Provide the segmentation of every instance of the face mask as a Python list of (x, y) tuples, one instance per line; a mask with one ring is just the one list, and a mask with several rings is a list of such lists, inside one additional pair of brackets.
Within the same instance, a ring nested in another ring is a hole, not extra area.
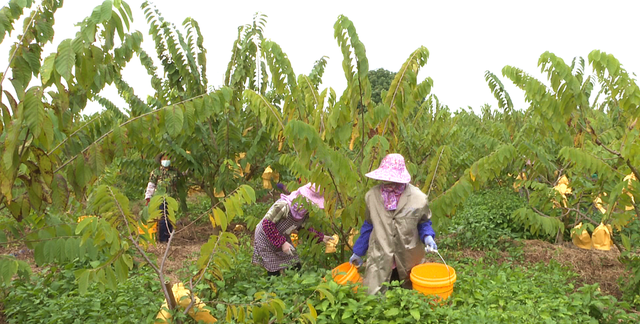
[(161, 163), (162, 166), (165, 167), (165, 168), (170, 166), (170, 160), (162, 160)]

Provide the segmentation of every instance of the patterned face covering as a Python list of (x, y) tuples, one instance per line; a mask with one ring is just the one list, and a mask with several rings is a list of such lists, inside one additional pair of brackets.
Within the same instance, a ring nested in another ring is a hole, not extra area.
[(400, 198), (402, 194), (406, 188), (406, 184), (400, 183), (386, 182), (381, 185), (381, 193), (383, 200), (384, 205), (386, 210), (396, 210)]

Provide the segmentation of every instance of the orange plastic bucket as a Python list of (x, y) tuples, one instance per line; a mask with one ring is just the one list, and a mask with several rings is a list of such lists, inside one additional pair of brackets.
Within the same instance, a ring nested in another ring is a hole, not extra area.
[[(355, 266), (348, 262), (347, 262), (340, 265), (332, 270), (332, 274), (333, 280), (337, 283), (341, 285), (345, 285), (348, 283), (353, 283), (357, 284), (362, 283), (362, 279), (358, 272), (358, 270)], [(357, 287), (354, 287), (354, 292), (357, 292)]]
[(414, 267), (411, 271), (410, 278), (413, 289), (421, 292), (426, 295), (433, 295), (437, 296), (439, 301), (446, 300), (451, 294), (453, 290), (453, 286), (456, 280), (456, 273), (454, 268), (438, 263), (425, 263)]

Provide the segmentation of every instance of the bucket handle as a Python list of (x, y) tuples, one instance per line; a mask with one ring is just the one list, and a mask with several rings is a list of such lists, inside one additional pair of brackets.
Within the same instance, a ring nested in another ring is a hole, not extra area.
[[(448, 272), (448, 277), (450, 285), (452, 285), (450, 271), (450, 267), (449, 267), (444, 259), (438, 251), (438, 250), (433, 249), (429, 248), (425, 248), (425, 252), (435, 252), (440, 258), (444, 264)], [(423, 258), (421, 264), (423, 264), (426, 262), (426, 258), (427, 257)]]

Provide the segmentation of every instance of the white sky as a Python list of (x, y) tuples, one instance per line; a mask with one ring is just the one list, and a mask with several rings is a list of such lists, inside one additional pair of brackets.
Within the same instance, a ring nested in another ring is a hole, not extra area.
[[(598, 49), (614, 54), (629, 72), (640, 72), (638, 56), (640, 45), (635, 36), (638, 30), (637, 18), (640, 7), (640, 1), (565, 1), (561, 0), (509, 1), (486, 0), (482, 1), (338, 1), (328, 0), (319, 2), (297, 1), (232, 1), (156, 0), (155, 4), (167, 20), (180, 26), (187, 16), (196, 19), (200, 25), (207, 51), (207, 69), (210, 85), (219, 86), (222, 82), (238, 26), (251, 23), (254, 13), (260, 12), (268, 15), (265, 36), (278, 43), (288, 55), (296, 74), (309, 73), (315, 61), (324, 55), (329, 57), (321, 88), (333, 87), (339, 96), (347, 85), (341, 65), (342, 55), (333, 35), (333, 26), (338, 16), (343, 14), (353, 21), (361, 40), (365, 44), (371, 70), (381, 68), (396, 72), (411, 53), (422, 44), (430, 50), (430, 59), (417, 78), (421, 81), (429, 75), (434, 81), (433, 93), (452, 109), (471, 106), (477, 113), (483, 104), (497, 105), (484, 79), (484, 72), (488, 69), (500, 77), (518, 108), (525, 108), (523, 93), (501, 75), (501, 69), (506, 65), (516, 66), (541, 79), (537, 62), (541, 54), (547, 50), (561, 57), (569, 64), (575, 55), (586, 58), (591, 50)], [(90, 14), (93, 8), (103, 2), (96, 0), (67, 0), (56, 15), (54, 44), (45, 46), (45, 55), (54, 50), (62, 39), (73, 37), (77, 30), (74, 24)], [(136, 57), (124, 70), (124, 77), (143, 100), (152, 93), (149, 78)], [(144, 36), (143, 48), (151, 55), (156, 55), (139, 0), (129, 0), (129, 4), (134, 12), (133, 30), (140, 30)], [(8, 62), (9, 46), (20, 32), (15, 32), (0, 45), (0, 62)], [(125, 105), (113, 86), (100, 93), (121, 107)], [(102, 109), (97, 103), (90, 103), (84, 113), (91, 113)], [(5, 88), (11, 88), (6, 79)]]

